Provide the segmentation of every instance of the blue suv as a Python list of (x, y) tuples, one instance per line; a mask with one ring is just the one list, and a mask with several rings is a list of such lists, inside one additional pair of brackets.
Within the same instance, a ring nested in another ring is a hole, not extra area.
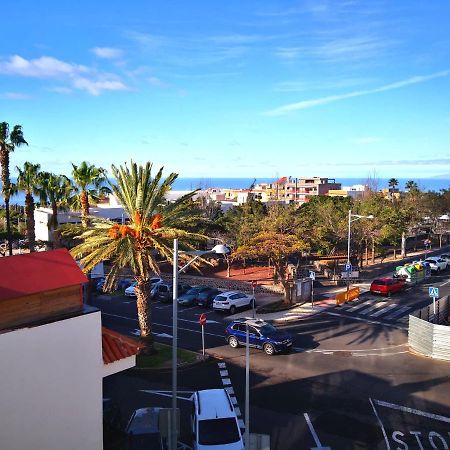
[(267, 355), (272, 355), (276, 353), (290, 350), (292, 346), (292, 337), (287, 333), (260, 319), (243, 318), (232, 321), (225, 330), (225, 339), (232, 348), (236, 348), (242, 345), (246, 346), (246, 331), (247, 325), (249, 330), (249, 346), (263, 349)]

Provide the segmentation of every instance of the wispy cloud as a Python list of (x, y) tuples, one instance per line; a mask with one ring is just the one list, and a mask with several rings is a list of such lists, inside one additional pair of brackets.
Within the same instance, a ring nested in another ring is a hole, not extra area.
[(123, 52), (121, 49), (108, 47), (96, 47), (90, 50), (93, 53), (98, 57), (104, 59), (118, 59), (122, 57), (123, 56)]
[(346, 94), (334, 95), (292, 103), (263, 112), (263, 115), (272, 116), (278, 116), (287, 114), (294, 111), (306, 109), (352, 98), (389, 91), (416, 84), (418, 84), (430, 81), (434, 79), (447, 77), (450, 73), (450, 70), (446, 70), (427, 75), (414, 76), (407, 79), (392, 83), (372, 89), (354, 91)]
[(361, 137), (353, 139), (351, 142), (357, 145), (368, 145), (380, 142), (381, 140), (381, 138), (372, 136), (367, 136), (369, 137)]
[(314, 81), (308, 80), (296, 80), (280, 82), (275, 87), (275, 91), (282, 92), (297, 92), (317, 90), (325, 90), (346, 88), (364, 85), (374, 81), (372, 78), (342, 78), (338, 79), (327, 79)]
[(67, 62), (48, 56), (28, 60), (18, 55), (14, 55), (5, 61), (0, 61), (0, 74), (33, 78), (46, 79), (55, 79), (67, 82), (70, 87), (61, 87), (51, 88), (55, 92), (60, 92), (75, 89), (86, 91), (92, 95), (99, 95), (105, 91), (115, 91), (128, 89), (118, 76), (107, 73), (99, 72), (86, 66)]
[(30, 95), (22, 93), (16, 92), (6, 92), (1, 94), (0, 93), (0, 98), (14, 100), (27, 100), (32, 98)]
[(445, 166), (450, 165), (450, 158), (438, 158), (436, 159), (412, 159), (392, 160), (370, 161), (353, 160), (351, 161), (344, 161), (329, 163), (324, 163), (324, 165), (343, 166), (409, 166)]
[(148, 81), (150, 85), (157, 87), (163, 88), (168, 87), (168, 83), (167, 83), (163, 81), (159, 78), (155, 76), (151, 76), (147, 78), (147, 82)]

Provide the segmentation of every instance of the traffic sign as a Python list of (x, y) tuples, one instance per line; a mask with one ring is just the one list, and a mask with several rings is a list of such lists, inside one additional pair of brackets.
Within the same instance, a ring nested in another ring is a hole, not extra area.
[(206, 324), (207, 318), (206, 313), (205, 315), (204, 313), (199, 316), (199, 322), (201, 326), (204, 326)]
[(438, 298), (439, 296), (439, 288), (437, 287), (429, 287), (429, 296), (434, 298)]
[(345, 271), (348, 272), (352, 272), (352, 264), (350, 263), (346, 263), (345, 266)]
[(316, 279), (316, 275), (314, 271), (309, 271), (309, 278), (313, 280), (314, 281)]

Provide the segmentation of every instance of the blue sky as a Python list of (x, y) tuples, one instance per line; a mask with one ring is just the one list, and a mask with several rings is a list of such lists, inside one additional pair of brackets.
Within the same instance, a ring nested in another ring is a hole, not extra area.
[(302, 176), (361, 177), (374, 174), (379, 177), (420, 178), (450, 174), (450, 2), (441, 1), (357, 1), (347, 0), (269, 1), (237, 0), (193, 1), (61, 1), (3, 0), (0, 33), (0, 120), (22, 124), (30, 147), (17, 150), (12, 157), (12, 167), (26, 161), (39, 162), (44, 170), (70, 174), (71, 164), (84, 160), (109, 168), (112, 162), (117, 165), (131, 158), (139, 162), (151, 161), (185, 177), (274, 177), (283, 175)]

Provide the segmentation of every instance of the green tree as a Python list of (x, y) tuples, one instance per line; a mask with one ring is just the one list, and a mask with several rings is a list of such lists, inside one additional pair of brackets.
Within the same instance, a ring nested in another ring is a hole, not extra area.
[(107, 180), (106, 177), (106, 172), (103, 168), (99, 168), (84, 161), (78, 166), (72, 163), (73, 169), (72, 174), (77, 194), (73, 199), (72, 206), (75, 209), (81, 209), (81, 218), (83, 226), (87, 228), (89, 221), (89, 216), (90, 202), (97, 203), (101, 197), (112, 191), (105, 184)]
[(271, 261), (274, 267), (277, 278), (282, 284), (284, 292), (284, 299), (287, 304), (292, 301), (290, 289), (290, 282), (287, 277), (288, 259), (291, 255), (304, 251), (307, 247), (306, 243), (302, 241), (295, 235), (278, 233), (274, 231), (262, 231), (250, 239), (248, 243), (238, 247), (233, 258), (265, 258)]
[(39, 195), (38, 182), (39, 176), (40, 164), (33, 164), (29, 162), (25, 162), (23, 168), (16, 166), (16, 170), (18, 171), (17, 184), (18, 189), (25, 193), (25, 199), (26, 229), (26, 233), (30, 252), (35, 252), (35, 230), (34, 207), (34, 199), (33, 195)]
[(10, 152), (13, 152), (15, 148), (24, 144), (28, 145), (24, 138), (21, 125), (15, 125), (11, 132), (8, 122), (0, 122), (0, 159), (2, 190), (5, 204), (6, 220), (8, 245), (9, 255), (12, 255), (12, 242), (10, 216), (10, 199), (11, 193), (9, 165), (9, 158)]
[(58, 175), (48, 172), (41, 172), (38, 180), (40, 199), (41, 205), (50, 205), (52, 212), (50, 227), (54, 230), (58, 227), (58, 208), (67, 208), (75, 188), (68, 177), (64, 175)]
[[(197, 223), (204, 220), (192, 206), (192, 198), (196, 191), (191, 192), (172, 203), (166, 202), (165, 197), (177, 177), (175, 173), (170, 174), (166, 179), (162, 180), (162, 167), (154, 178), (151, 177), (151, 162), (142, 167), (131, 161), (130, 168), (126, 164), (117, 168), (113, 165), (111, 169), (117, 183), (110, 183), (110, 187), (123, 207), (129, 219), (128, 224), (120, 225), (106, 220), (94, 219), (92, 225), (77, 237), (83, 241), (71, 250), (72, 255), (80, 260), (86, 272), (90, 271), (101, 261), (110, 260), (112, 267), (105, 281), (105, 289), (111, 289), (116, 285), (121, 269), (130, 268), (136, 280), (137, 311), (142, 340), (150, 352), (153, 348), (151, 310), (149, 292), (150, 279), (153, 273), (159, 273), (158, 256), (173, 262), (172, 246), (173, 238), (180, 239), (180, 247), (192, 249), (194, 244), (206, 240), (205, 236), (193, 232)], [(188, 258), (181, 253), (180, 258)]]

